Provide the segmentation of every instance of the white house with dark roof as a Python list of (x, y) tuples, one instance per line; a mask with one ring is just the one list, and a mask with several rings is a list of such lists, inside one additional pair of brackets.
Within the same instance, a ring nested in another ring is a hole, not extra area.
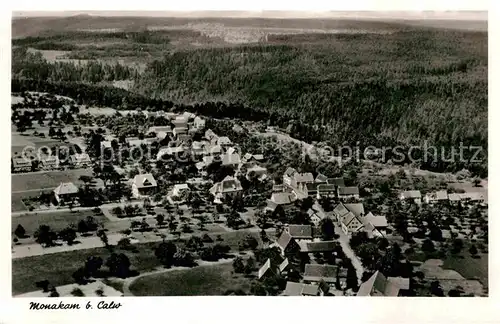
[(90, 166), (91, 164), (91, 160), (88, 154), (87, 153), (83, 153), (79, 154), (77, 153), (75, 154), (70, 156), (70, 161), (73, 166), (77, 168), (85, 168)]
[(353, 199), (359, 199), (359, 188), (355, 186), (351, 186), (353, 187), (338, 187), (337, 192), (338, 198), (342, 200)]
[(210, 190), (210, 192), (216, 199), (221, 198), (234, 197), (240, 194), (243, 189), (240, 182), (236, 177), (226, 176), (222, 181), (214, 184)]
[(135, 176), (132, 183), (132, 193), (133, 197), (137, 199), (147, 197), (154, 193), (157, 187), (157, 183), (152, 174), (148, 173), (146, 174), (140, 174)]
[(60, 185), (53, 190), (54, 196), (59, 205), (62, 205), (66, 204), (71, 201), (74, 201), (78, 195), (78, 188), (72, 182), (68, 182), (66, 183), (60, 183)]
[(410, 190), (408, 191), (404, 191), (399, 195), (399, 199), (403, 202), (412, 202), (416, 204), (421, 204), (422, 200), (421, 202), (422, 197), (421, 192), (417, 190)]

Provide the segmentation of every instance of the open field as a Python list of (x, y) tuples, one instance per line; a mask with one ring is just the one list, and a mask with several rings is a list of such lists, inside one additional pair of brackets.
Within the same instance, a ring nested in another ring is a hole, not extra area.
[(71, 212), (67, 211), (55, 211), (51, 213), (44, 213), (24, 215), (13, 218), (11, 223), (12, 233), (18, 225), (22, 225), (26, 231), (28, 235), (32, 235), (36, 229), (37, 230), (40, 225), (48, 225), (52, 229), (56, 231), (62, 230), (72, 224), (77, 225), (79, 221), (85, 219), (89, 216), (92, 216), (98, 223), (107, 223), (107, 217), (100, 215), (95, 215), (93, 211), (86, 210), (84, 211), (75, 211)]
[[(36, 289), (35, 282), (46, 279), (50, 281), (52, 285), (59, 286), (73, 283), (72, 273), (84, 264), (85, 260), (90, 256), (99, 256), (105, 259), (110, 256), (110, 252), (104, 248), (95, 248), (93, 249), (79, 250), (33, 257), (14, 259), (12, 261), (12, 271), (13, 275), (12, 282), (12, 289), (13, 295), (29, 292)], [(160, 264), (154, 255), (154, 251), (151, 248), (156, 244), (148, 243), (146, 244), (137, 244), (138, 253), (134, 253), (127, 251), (119, 251), (126, 254), (131, 262), (132, 268), (140, 272), (151, 270)]]
[(22, 174), (12, 174), (12, 187), (11, 189), (13, 193), (25, 191), (36, 190), (51, 189), (57, 187), (62, 182), (72, 182), (77, 185), (81, 182), (77, 179), (83, 175), (92, 176), (92, 170), (88, 169), (74, 169), (72, 170), (58, 171), (38, 172)]
[(11, 210), (12, 212), (27, 211), (27, 206), (23, 203), (22, 199), (25, 198), (37, 196), (40, 192), (29, 192), (31, 193), (12, 193), (11, 196)]
[(24, 148), (28, 147), (38, 149), (43, 146), (47, 146), (50, 147), (57, 144), (61, 144), (62, 142), (54, 139), (46, 138), (47, 139), (26, 135), (27, 136), (14, 132), (13, 132), (11, 136), (11, 154), (14, 155), (17, 153), (22, 154)]
[(210, 266), (203, 266), (185, 270), (172, 271), (139, 278), (129, 287), (134, 295), (141, 296), (213, 296), (222, 295), (229, 290), (242, 290), (247, 292), (250, 287), (250, 279), (246, 278), (240, 274), (233, 274), (233, 268), (231, 263), (227, 264)]
[[(80, 289), (84, 295), (81, 297), (103, 297), (96, 294), (96, 290), (101, 289), (103, 290), (103, 296), (108, 297), (122, 296), (121, 292), (106, 284), (100, 280), (95, 281), (84, 285), (72, 284), (56, 287), (57, 291), (61, 297), (76, 297), (71, 293), (75, 289)], [(16, 297), (27, 297), (31, 298), (48, 297), (48, 293), (44, 293), (41, 289), (34, 291), (15, 296)]]

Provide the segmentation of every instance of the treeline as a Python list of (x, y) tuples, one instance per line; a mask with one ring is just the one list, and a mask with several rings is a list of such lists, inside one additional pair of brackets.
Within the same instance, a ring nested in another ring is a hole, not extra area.
[(70, 62), (58, 62), (50, 63), (45, 60), (39, 52), (30, 52), (23, 48), (14, 48), (12, 58), (12, 72), (13, 78), (28, 78), (38, 80), (65, 81), (82, 81), (94, 83), (103, 81), (126, 80), (137, 77), (137, 70), (118, 63), (112, 64), (107, 64), (96, 61), (90, 61), (82, 64), (78, 64)]

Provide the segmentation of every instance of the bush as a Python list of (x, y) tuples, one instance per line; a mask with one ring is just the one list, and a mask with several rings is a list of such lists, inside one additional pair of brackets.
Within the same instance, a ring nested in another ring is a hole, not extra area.
[(85, 296), (82, 290), (81, 289), (76, 287), (77, 288), (75, 288), (71, 291), (71, 295), (75, 296), (76, 297), (83, 297)]

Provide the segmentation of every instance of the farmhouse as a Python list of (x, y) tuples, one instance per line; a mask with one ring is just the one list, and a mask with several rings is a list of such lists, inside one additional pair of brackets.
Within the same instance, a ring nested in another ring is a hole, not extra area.
[(448, 200), (448, 194), (446, 190), (440, 190), (440, 191), (429, 193), (426, 194), (424, 198), (425, 202), (429, 204), (444, 202)]
[(409, 289), (409, 278), (394, 277), (390, 277), (386, 278), (380, 271), (376, 271), (367, 281), (361, 284), (357, 294), (357, 296), (384, 296), (395, 297), (400, 295), (404, 291)]
[(14, 158), (11, 160), (12, 164), (12, 168), (13, 172), (27, 172), (31, 171), (32, 167), (32, 162), (30, 159), (20, 158)]
[(141, 198), (146, 197), (152, 194), (155, 190), (157, 186), (157, 183), (152, 174), (148, 173), (149, 174), (140, 174), (135, 176), (133, 180), (132, 187), (132, 194), (134, 198)]
[(312, 226), (310, 225), (289, 225), (287, 229), (288, 232), (293, 239), (295, 239), (300, 240), (298, 239), (312, 240), (313, 236)]
[(327, 183), (328, 177), (320, 173), (318, 173), (315, 179), (315, 182), (320, 183)]
[(311, 282), (318, 282), (323, 281), (330, 284), (337, 282), (338, 267), (334, 265), (320, 264), (306, 264), (303, 278), (304, 282), (310, 283)]
[(331, 184), (319, 184), (317, 188), (317, 199), (326, 198), (335, 198), (336, 194), (336, 189), (335, 185)]
[(62, 183), (57, 187), (53, 190), (54, 196), (59, 205), (63, 205), (75, 200), (78, 195), (78, 189), (73, 183), (69, 182), (65, 183)]
[(173, 120), (171, 122), (174, 126), (174, 130), (175, 132), (175, 128), (183, 128), (187, 130), (188, 126), (188, 119), (182, 116), (178, 116)]
[(412, 202), (416, 204), (421, 204), (421, 195), (420, 191), (416, 190), (411, 190), (409, 191), (404, 191), (400, 194), (399, 198), (402, 202), (406, 202), (408, 201)]
[(285, 185), (292, 186), (293, 184), (294, 175), (298, 172), (293, 168), (290, 168), (289, 166), (283, 175), (283, 182)]
[(194, 119), (193, 124), (194, 127), (201, 130), (202, 129), (205, 127), (206, 121), (200, 117), (198, 116), (197, 115)]
[(79, 154), (75, 154), (70, 157), (70, 161), (73, 166), (77, 168), (85, 168), (90, 166), (91, 165), (91, 161), (89, 155), (86, 153), (83, 153)]
[(288, 281), (286, 285), (286, 287), (283, 293), (281, 294), (284, 296), (317, 296), (322, 295), (320, 291), (319, 286), (310, 284), (300, 283), (299, 283)]
[(351, 187), (338, 187), (337, 191), (338, 193), (338, 198), (342, 200), (353, 199), (359, 199), (359, 188), (355, 186)]
[(296, 196), (292, 193), (288, 192), (273, 192), (271, 196), (270, 201), (278, 205), (286, 205), (291, 204), (296, 200)]
[(334, 251), (335, 248), (337, 243), (334, 241), (319, 241), (313, 242), (301, 241), (296, 244), (298, 244), (300, 248), (300, 252), (305, 253), (330, 252)]
[(236, 167), (241, 163), (240, 156), (240, 155), (236, 153), (231, 153), (233, 154), (224, 154), (222, 157), (222, 165), (227, 166)]
[(54, 156), (48, 156), (40, 159), (40, 163), (41, 167), (45, 170), (50, 170), (59, 168), (59, 161), (58, 157)]
[(239, 180), (236, 178), (230, 176), (226, 176), (222, 181), (214, 184), (210, 190), (210, 192), (213, 196), (217, 198), (219, 197), (223, 198), (232, 197), (239, 195), (243, 189)]
[(278, 239), (273, 246), (277, 246), (280, 250), (282, 255), (290, 255), (300, 251), (300, 247), (290, 234), (288, 231), (283, 231), (279, 238)]

